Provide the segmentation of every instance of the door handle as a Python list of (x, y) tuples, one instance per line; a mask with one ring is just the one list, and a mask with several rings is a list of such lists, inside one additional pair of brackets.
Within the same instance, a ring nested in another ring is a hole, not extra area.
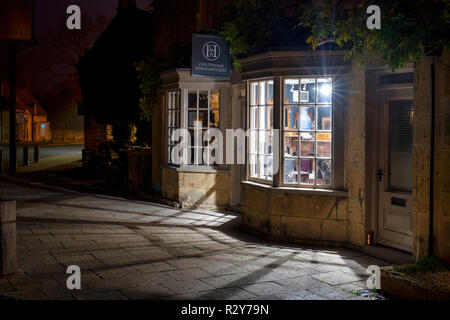
[(379, 169), (376, 174), (377, 174), (378, 178), (378, 181), (381, 182), (382, 180), (382, 178), (384, 174), (382, 170), (380, 169)]

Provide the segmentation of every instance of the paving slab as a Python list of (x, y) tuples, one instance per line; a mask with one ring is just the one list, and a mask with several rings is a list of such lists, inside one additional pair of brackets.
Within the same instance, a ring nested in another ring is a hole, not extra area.
[[(351, 291), (365, 288), (366, 268), (370, 264), (383, 265), (387, 262), (348, 249), (313, 246), (299, 246), (276, 244), (246, 234), (238, 228), (240, 218), (237, 214), (212, 210), (185, 210), (175, 209), (156, 204), (108, 196), (81, 193), (63, 189), (52, 190), (52, 186), (41, 184), (30, 184), (24, 180), (7, 181), (7, 196), (17, 197), (18, 258), (22, 271), (12, 276), (0, 279), (0, 294), (19, 299), (114, 299), (221, 299), (232, 300), (261, 299), (310, 300), (333, 299), (371, 299), (352, 294)], [(70, 265), (78, 265), (81, 269), (82, 290), (69, 290), (66, 286), (67, 275), (66, 268)], [(234, 227), (227, 226), (232, 220)]]

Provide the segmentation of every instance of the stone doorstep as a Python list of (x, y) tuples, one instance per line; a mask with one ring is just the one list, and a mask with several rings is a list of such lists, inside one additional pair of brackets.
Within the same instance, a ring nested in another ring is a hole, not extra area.
[(450, 295), (446, 293), (438, 291), (422, 286), (418, 282), (404, 278), (400, 276), (393, 270), (393, 266), (386, 267), (381, 267), (381, 289), (386, 296), (391, 297), (398, 299), (405, 300), (450, 300)]

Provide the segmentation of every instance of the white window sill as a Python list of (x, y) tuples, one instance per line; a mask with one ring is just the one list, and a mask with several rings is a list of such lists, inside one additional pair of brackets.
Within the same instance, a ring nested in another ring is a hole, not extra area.
[(228, 170), (216, 168), (208, 166), (195, 166), (181, 167), (177, 167), (169, 165), (162, 165), (161, 168), (166, 168), (174, 170), (178, 172), (202, 173), (220, 173), (224, 174), (229, 172)]
[(349, 192), (344, 190), (339, 190), (312, 188), (288, 187), (275, 187), (251, 181), (242, 181), (241, 184), (249, 186), (254, 187), (261, 190), (270, 190), (274, 192), (293, 194), (301, 194), (313, 196), (325, 196), (345, 198), (349, 197)]

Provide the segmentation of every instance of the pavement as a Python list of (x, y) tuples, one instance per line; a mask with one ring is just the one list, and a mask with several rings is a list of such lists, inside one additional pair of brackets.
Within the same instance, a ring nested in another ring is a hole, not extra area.
[[(0, 199), (17, 199), (17, 241), (20, 272), (0, 279), (0, 295), (18, 299), (76, 299), (87, 300), (165, 299), (276, 300), (363, 300), (375, 298), (358, 294), (364, 290), (368, 276), (365, 268), (370, 265), (388, 265), (388, 263), (348, 249), (342, 248), (288, 245), (269, 242), (245, 233), (239, 228), (240, 215), (233, 212), (205, 210), (183, 210), (152, 203), (98, 194), (85, 193), (20, 177), (0, 179)], [(68, 275), (65, 271), (69, 265), (78, 265), (81, 270), (81, 290), (69, 290), (66, 285)]]

